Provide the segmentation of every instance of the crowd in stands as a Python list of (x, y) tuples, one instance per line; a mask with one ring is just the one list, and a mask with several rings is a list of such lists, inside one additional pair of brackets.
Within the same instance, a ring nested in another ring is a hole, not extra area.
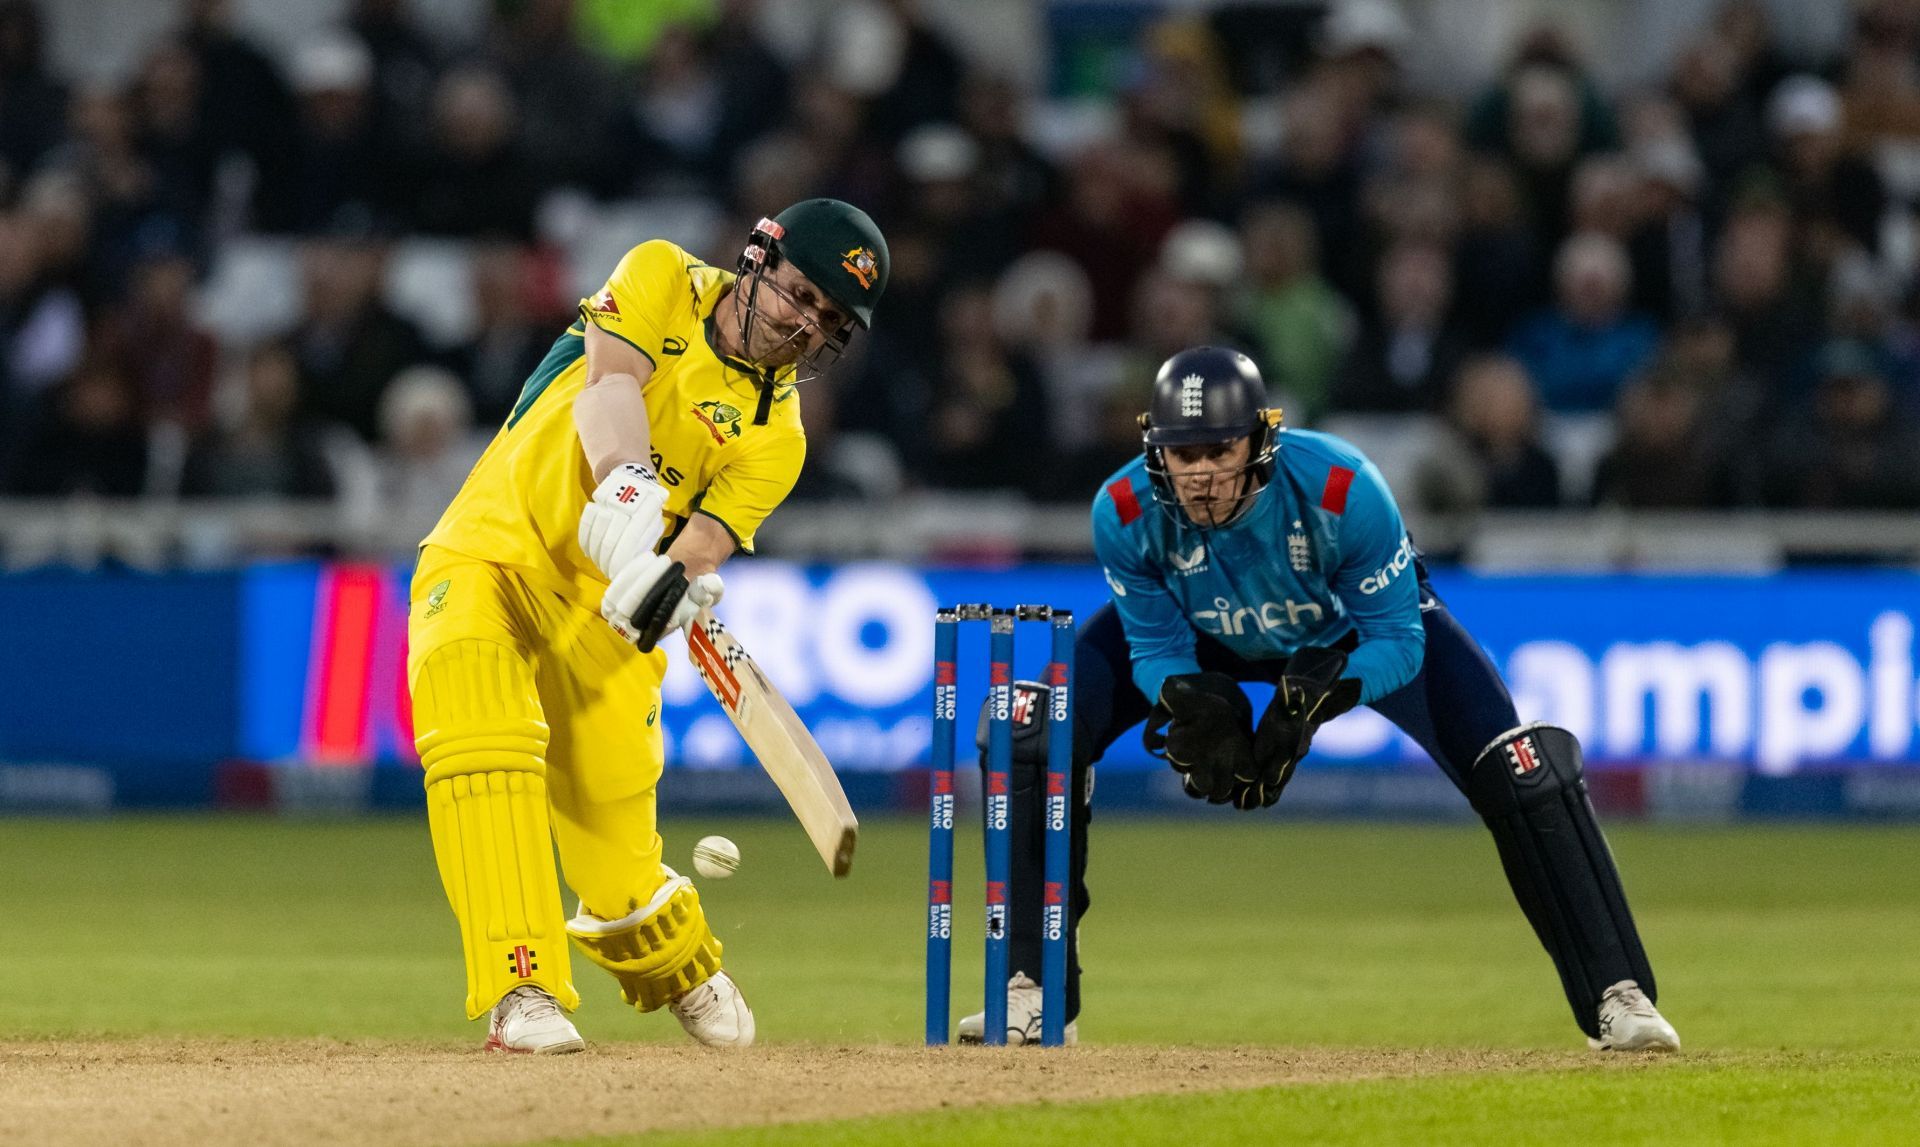
[[(554, 199), (705, 201), (715, 222), (695, 254), (730, 267), (754, 218), (816, 193), (866, 206), (890, 238), (893, 277), (873, 331), (802, 403), (812, 447), (798, 499), (873, 498), (918, 488), (1016, 492), (1037, 501), (1081, 502), (1140, 446), (1135, 420), (1158, 362), (1185, 345), (1227, 343), (1255, 355), (1291, 425), (1325, 427), (1404, 458), (1402, 500), (1429, 512), (1513, 506), (1920, 508), (1920, 312), (1913, 200), (1920, 192), (1920, 10), (1903, 0), (1861, 3), (1844, 50), (1833, 59), (1786, 58), (1756, 0), (1730, 0), (1679, 48), (1669, 76), (1644, 90), (1607, 91), (1561, 28), (1534, 27), (1471, 98), (1449, 101), (1409, 85), (1420, 44), (1391, 0), (1340, 0), (1294, 44), (1264, 44), (1283, 70), (1241, 67), (1254, 45), (1186, 5), (1145, 23), (1102, 117), (1077, 132), (1031, 132), (1047, 98), (963, 51), (908, 0), (876, 0), (829, 13), (814, 43), (776, 52), (753, 0), (683, 0), (639, 7), (558, 0), (496, 0), (464, 41), (428, 35), (405, 0), (352, 0), (344, 24), (275, 56), (239, 32), (227, 0), (183, 0), (176, 24), (120, 83), (74, 83), (49, 65), (46, 0), (0, 0), (0, 493), (335, 498), (427, 527), (574, 308), (573, 274), (550, 229)], [(213, 333), (196, 301), (232, 243), (285, 236), (299, 252), (296, 320), (240, 346)], [(460, 241), (469, 255), (470, 335), (439, 341), (386, 291), (393, 246), (420, 235)]]

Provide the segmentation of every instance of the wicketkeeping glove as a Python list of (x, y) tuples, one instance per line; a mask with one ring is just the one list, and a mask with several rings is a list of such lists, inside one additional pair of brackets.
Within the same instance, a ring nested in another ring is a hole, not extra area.
[(1343, 651), (1321, 647), (1308, 647), (1293, 654), (1254, 735), (1252, 765), (1248, 773), (1236, 775), (1231, 799), (1239, 809), (1269, 807), (1277, 801), (1300, 760), (1307, 756), (1314, 731), (1322, 724), (1355, 707), (1360, 697), (1360, 681), (1342, 677), (1348, 658)]
[(1142, 739), (1149, 753), (1165, 759), (1182, 777), (1183, 789), (1189, 796), (1221, 805), (1231, 800), (1235, 776), (1252, 770), (1252, 706), (1237, 683), (1225, 673), (1205, 672), (1167, 677), (1145, 727)]

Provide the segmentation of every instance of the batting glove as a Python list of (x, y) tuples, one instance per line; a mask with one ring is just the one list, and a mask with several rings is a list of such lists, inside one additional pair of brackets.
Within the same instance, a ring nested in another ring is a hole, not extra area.
[(600, 571), (611, 580), (638, 561), (652, 556), (663, 535), (666, 492), (651, 469), (638, 463), (625, 463), (614, 468), (596, 489), (581, 515), (578, 537), (581, 548)]
[(644, 653), (651, 652), (666, 633), (691, 623), (699, 609), (719, 603), (725, 587), (717, 572), (687, 579), (683, 562), (651, 553), (616, 573), (602, 599), (600, 614), (620, 635)]

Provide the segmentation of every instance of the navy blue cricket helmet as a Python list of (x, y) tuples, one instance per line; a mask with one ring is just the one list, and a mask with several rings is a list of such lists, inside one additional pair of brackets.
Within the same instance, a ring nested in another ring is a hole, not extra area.
[(1155, 501), (1172, 510), (1182, 506), (1166, 468), (1163, 448), (1222, 443), (1245, 437), (1251, 439), (1248, 463), (1225, 477), (1240, 479), (1230, 511), (1210, 525), (1227, 525), (1247, 510), (1272, 476), (1282, 411), (1269, 407), (1266, 388), (1257, 366), (1247, 355), (1225, 347), (1203, 346), (1184, 350), (1165, 360), (1155, 379), (1148, 411), (1139, 417)]

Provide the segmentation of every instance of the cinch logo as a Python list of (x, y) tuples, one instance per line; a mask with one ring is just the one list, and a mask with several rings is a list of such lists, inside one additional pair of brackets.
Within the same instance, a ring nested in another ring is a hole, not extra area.
[(1321, 624), (1324, 620), (1324, 609), (1318, 604), (1297, 602), (1289, 598), (1284, 602), (1263, 602), (1258, 607), (1248, 606), (1235, 607), (1229, 599), (1217, 596), (1214, 600), (1215, 609), (1193, 611), (1192, 620), (1205, 632), (1215, 636), (1237, 635), (1249, 632), (1261, 633)]
[(1413, 554), (1410, 538), (1404, 534), (1399, 546), (1387, 564), (1362, 580), (1359, 586), (1360, 592), (1365, 595), (1371, 595), (1385, 589), (1412, 562)]

